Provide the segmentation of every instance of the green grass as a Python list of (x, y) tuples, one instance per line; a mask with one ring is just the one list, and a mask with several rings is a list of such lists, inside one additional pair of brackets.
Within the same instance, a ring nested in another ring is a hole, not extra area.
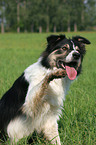
[[(66, 33), (67, 37), (70, 37), (74, 35), (79, 35), (83, 36), (87, 38), (91, 41), (91, 45), (87, 47), (87, 51), (83, 64), (83, 70), (81, 75), (72, 85), (64, 103), (64, 108), (61, 119), (60, 118), (59, 125), (59, 131), (62, 145), (95, 145), (96, 143), (95, 139), (96, 139), (96, 107), (96, 33), (88, 32), (81, 32), (83, 33), (77, 32), (79, 33)], [(33, 34), (29, 33), (31, 34), (7, 34), (1, 35), (0, 33), (0, 96), (2, 96), (5, 91), (11, 86), (16, 78), (23, 72), (26, 67), (35, 62), (36, 62), (41, 53), (44, 49), (46, 46), (46, 37), (51, 34), (44, 34), (46, 33), (40, 34)], [(34, 144), (36, 145), (40, 145), (49, 144), (40, 137), (36, 135), (34, 137)], [(26, 139), (23, 139), (17, 144), (22, 145), (26, 144)], [(10, 144), (8, 141), (6, 144)]]

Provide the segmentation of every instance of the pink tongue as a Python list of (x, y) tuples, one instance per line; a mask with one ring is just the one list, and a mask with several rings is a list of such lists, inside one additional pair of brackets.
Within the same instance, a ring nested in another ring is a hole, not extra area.
[(72, 67), (66, 66), (66, 72), (68, 76), (68, 77), (70, 80), (74, 80), (76, 78), (77, 74), (77, 72), (74, 67)]

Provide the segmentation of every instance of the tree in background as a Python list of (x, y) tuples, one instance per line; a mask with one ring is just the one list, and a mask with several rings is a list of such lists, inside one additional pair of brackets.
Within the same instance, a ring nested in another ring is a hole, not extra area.
[(1, 28), (2, 34), (4, 31), (4, 22), (6, 22), (5, 27), (5, 31), (9, 31), (26, 32), (50, 32), (55, 32), (66, 31), (70, 32), (71, 31), (90, 30), (96, 26), (96, 0), (50, 0), (5, 0), (1, 0), (0, 5), (0, 14)]
[(16, 0), (12, 1), (14, 0), (10, 0), (8, 1), (6, 0), (6, 10), (5, 8), (6, 12), (5, 10), (6, 20), (6, 31), (16, 31), (18, 26), (17, 23), (17, 5)]
[(95, 26), (96, 28), (96, 0), (86, 0), (85, 5), (86, 8), (85, 11), (86, 9), (85, 14), (85, 24), (88, 30), (89, 30), (93, 29), (91, 28)]
[(5, 15), (5, 9), (6, 5), (5, 7), (5, 1), (3, 1), (1, 0), (0, 5), (0, 13), (1, 25), (1, 33), (4, 33), (5, 29), (4, 31), (4, 27)]
[(20, 22), (20, 1), (18, 0), (16, 0), (17, 6), (17, 31), (19, 34), (20, 30), (20, 24), (19, 26)]

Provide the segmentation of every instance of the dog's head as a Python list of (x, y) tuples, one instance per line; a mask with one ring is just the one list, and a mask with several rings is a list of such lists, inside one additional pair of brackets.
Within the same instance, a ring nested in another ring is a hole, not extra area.
[(90, 41), (85, 38), (80, 36), (76, 36), (71, 39), (67, 39), (65, 35), (52, 35), (47, 38), (47, 40), (48, 44), (46, 49), (43, 53), (42, 56), (42, 60), (41, 62), (44, 67), (52, 69), (55, 68), (60, 68), (65, 69), (68, 76), (70, 80), (74, 80), (75, 79), (77, 75), (79, 75), (81, 71), (82, 61), (86, 51), (85, 48), (85, 44), (90, 44)]

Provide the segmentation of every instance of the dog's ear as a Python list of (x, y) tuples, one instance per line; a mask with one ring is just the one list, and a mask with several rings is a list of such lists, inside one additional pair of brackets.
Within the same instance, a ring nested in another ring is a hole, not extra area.
[(83, 37), (79, 36), (76, 36), (72, 38), (72, 39), (82, 43), (85, 44), (91, 44), (91, 42), (87, 39)]
[(53, 43), (58, 42), (66, 38), (66, 36), (64, 35), (52, 35), (48, 37), (47, 36), (47, 40), (48, 44), (55, 44)]

